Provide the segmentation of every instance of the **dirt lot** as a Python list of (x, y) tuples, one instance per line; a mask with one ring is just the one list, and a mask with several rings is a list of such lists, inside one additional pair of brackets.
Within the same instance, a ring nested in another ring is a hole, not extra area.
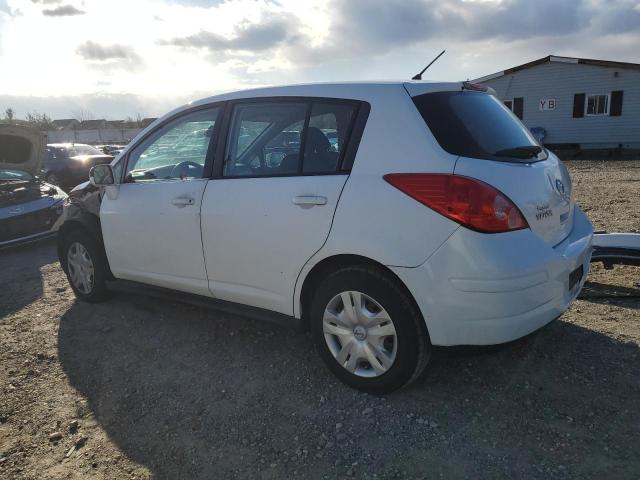
[[(438, 349), (426, 374), (410, 388), (382, 399), (358, 393), (337, 382), (316, 357), (308, 336), (273, 325), (146, 297), (120, 294), (108, 303), (94, 306), (76, 302), (55, 257), (54, 242), (46, 242), (0, 253), (0, 479), (185, 478), (339, 478), (640, 478), (640, 268), (630, 267), (608, 270), (595, 266), (583, 295), (561, 319), (529, 337), (501, 347)], [(578, 162), (571, 164), (578, 202), (589, 214), (598, 230), (640, 231), (640, 162)]]

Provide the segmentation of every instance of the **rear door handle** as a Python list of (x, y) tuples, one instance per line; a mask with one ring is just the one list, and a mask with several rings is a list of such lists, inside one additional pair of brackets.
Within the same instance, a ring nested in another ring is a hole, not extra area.
[(295, 205), (306, 206), (323, 205), (327, 204), (327, 198), (323, 196), (311, 195), (302, 195), (298, 196), (294, 196), (292, 200)]
[(189, 205), (193, 205), (196, 203), (195, 202), (194, 198), (188, 197), (177, 197), (172, 199), (171, 203), (175, 206), (182, 208)]

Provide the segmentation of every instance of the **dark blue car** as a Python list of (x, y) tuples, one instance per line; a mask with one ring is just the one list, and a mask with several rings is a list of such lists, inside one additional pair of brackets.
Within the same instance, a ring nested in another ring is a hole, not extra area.
[(89, 177), (89, 171), (94, 165), (109, 163), (113, 160), (113, 156), (105, 154), (93, 146), (75, 143), (60, 143), (58, 144), (48, 144), (46, 148), (46, 154), (42, 171), (44, 179), (47, 183), (59, 186), (64, 189), (68, 190), (83, 182), (87, 181)]

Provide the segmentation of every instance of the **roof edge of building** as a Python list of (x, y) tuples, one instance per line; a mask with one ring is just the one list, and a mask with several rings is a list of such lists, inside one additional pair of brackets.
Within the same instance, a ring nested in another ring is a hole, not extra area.
[(590, 59), (574, 57), (568, 57), (553, 55), (548, 55), (548, 56), (523, 64), (498, 72), (475, 79), (474, 82), (481, 82), (491, 80), (499, 77), (542, 64), (552, 62), (562, 63), (583, 64), (612, 68), (635, 69), (640, 70), (640, 64), (636, 63), (613, 61), (594, 59)]

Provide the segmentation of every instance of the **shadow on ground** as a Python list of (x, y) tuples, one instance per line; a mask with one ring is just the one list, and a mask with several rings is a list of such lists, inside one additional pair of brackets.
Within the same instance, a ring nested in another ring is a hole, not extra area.
[(76, 303), (62, 317), (59, 332), (59, 360), (72, 385), (88, 398), (89, 406), (110, 437), (127, 456), (149, 468), (156, 478), (319, 478), (351, 474), (369, 479), (375, 472), (379, 478), (430, 476), (486, 478), (515, 477), (540, 478), (575, 476), (627, 477), (640, 471), (639, 431), (640, 375), (637, 344), (618, 342), (604, 335), (559, 320), (523, 340), (499, 347), (437, 349), (427, 373), (409, 389), (381, 398), (358, 393), (337, 382), (323, 367), (307, 336), (276, 326), (156, 299), (121, 295), (107, 303), (94, 306)]
[[(43, 281), (41, 271), (42, 266), (57, 262), (56, 243), (54, 237), (38, 241), (0, 250), (0, 268), (3, 273), (2, 277), (4, 281), (0, 284), (0, 318), (19, 310), (39, 299), (43, 293)], [(22, 261), (27, 254), (29, 261)]]
[[(584, 286), (579, 298), (590, 302), (607, 304), (616, 299), (640, 299), (640, 288), (613, 285), (599, 282), (587, 281)], [(629, 305), (630, 308), (640, 309), (640, 301), (639, 301)]]

